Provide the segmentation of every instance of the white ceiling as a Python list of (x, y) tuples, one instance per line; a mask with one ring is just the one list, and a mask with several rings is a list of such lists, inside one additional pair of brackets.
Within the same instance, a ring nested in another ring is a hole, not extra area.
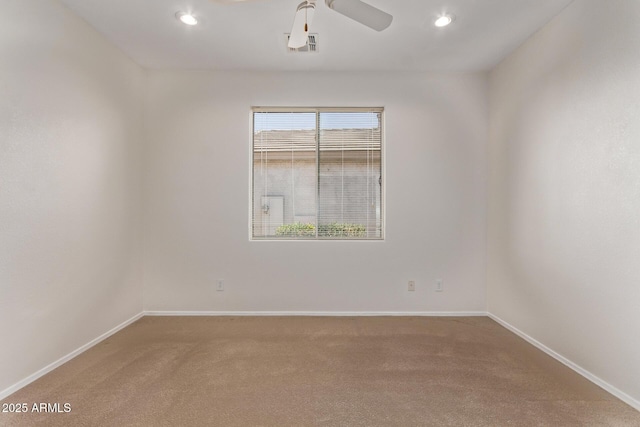
[[(394, 19), (390, 27), (382, 32), (376, 32), (327, 8), (322, 0), (318, 0), (314, 22), (309, 31), (319, 34), (319, 52), (315, 54), (294, 54), (287, 52), (284, 33), (289, 32), (299, 0), (260, 0), (231, 4), (215, 3), (207, 0), (60, 0), (142, 66), (153, 69), (295, 70), (396, 70), (419, 71), (475, 71), (491, 69), (520, 44), (548, 22), (573, 0), (364, 0), (393, 15)], [(201, 22), (195, 27), (185, 26), (174, 17), (177, 11), (192, 12)], [(455, 23), (445, 28), (436, 28), (433, 24), (435, 17), (444, 11), (456, 15)]]

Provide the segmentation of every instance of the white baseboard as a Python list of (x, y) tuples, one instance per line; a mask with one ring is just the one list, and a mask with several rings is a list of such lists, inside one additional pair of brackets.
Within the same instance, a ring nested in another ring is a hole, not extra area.
[(440, 311), (400, 312), (378, 311), (369, 311), (365, 312), (359, 311), (355, 312), (331, 311), (145, 311), (144, 316), (307, 316), (338, 317), (362, 317), (385, 316), (409, 316), (454, 317), (486, 316), (488, 314), (483, 311)]
[(80, 347), (31, 375), (5, 389), (0, 392), (0, 400), (4, 399), (15, 392), (48, 373), (87, 350), (112, 335), (139, 319), (145, 314), (141, 312), (129, 319)]
[(631, 406), (640, 412), (640, 401), (637, 400), (620, 390), (583, 368), (568, 359), (505, 321), (492, 313), (487, 313), (487, 316), (509, 330), (552, 357), (565, 365), (619, 399)]

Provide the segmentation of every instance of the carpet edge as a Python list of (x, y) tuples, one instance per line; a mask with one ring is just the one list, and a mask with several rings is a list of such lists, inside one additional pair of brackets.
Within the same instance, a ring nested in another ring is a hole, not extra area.
[(123, 329), (144, 316), (144, 312), (140, 312), (104, 333), (55, 361), (23, 379), (5, 389), (0, 392), (0, 400), (3, 400), (24, 387), (50, 372), (84, 352), (107, 338)]
[(375, 316), (388, 317), (398, 316), (451, 317), (473, 317), (475, 316), (486, 317), (488, 312), (482, 311), (430, 311), (408, 312), (376, 311), (359, 311), (355, 312), (347, 311), (194, 311), (149, 310), (144, 312), (144, 316), (305, 316), (334, 317), (371, 317)]
[(582, 376), (638, 411), (640, 411), (640, 402), (631, 396), (607, 382), (543, 344), (494, 314), (487, 312), (487, 316), (499, 324), (537, 348)]

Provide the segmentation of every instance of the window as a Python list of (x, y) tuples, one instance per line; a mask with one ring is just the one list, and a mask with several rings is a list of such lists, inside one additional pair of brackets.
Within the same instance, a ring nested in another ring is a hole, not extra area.
[(251, 235), (253, 239), (383, 239), (382, 143), (382, 108), (352, 109), (295, 109), (253, 108), (252, 175), (252, 204)]

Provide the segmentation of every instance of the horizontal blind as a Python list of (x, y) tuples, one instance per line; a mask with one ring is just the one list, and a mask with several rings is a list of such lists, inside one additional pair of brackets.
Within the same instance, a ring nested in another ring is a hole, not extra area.
[(315, 237), (315, 230), (308, 226), (301, 227), (303, 236), (293, 231), (297, 228), (293, 224), (312, 224), (315, 228), (316, 218), (316, 190), (317, 184), (316, 161), (316, 114), (312, 112), (254, 112), (253, 154), (253, 223), (252, 232), (254, 238), (273, 237)]
[(381, 118), (381, 112), (375, 110), (358, 112), (319, 112), (319, 153), (318, 236), (322, 238), (382, 238), (382, 207)]
[(252, 238), (321, 239), (382, 239), (382, 130), (381, 109), (295, 109), (289, 110), (256, 108), (253, 113), (254, 123), (253, 139), (252, 226)]

